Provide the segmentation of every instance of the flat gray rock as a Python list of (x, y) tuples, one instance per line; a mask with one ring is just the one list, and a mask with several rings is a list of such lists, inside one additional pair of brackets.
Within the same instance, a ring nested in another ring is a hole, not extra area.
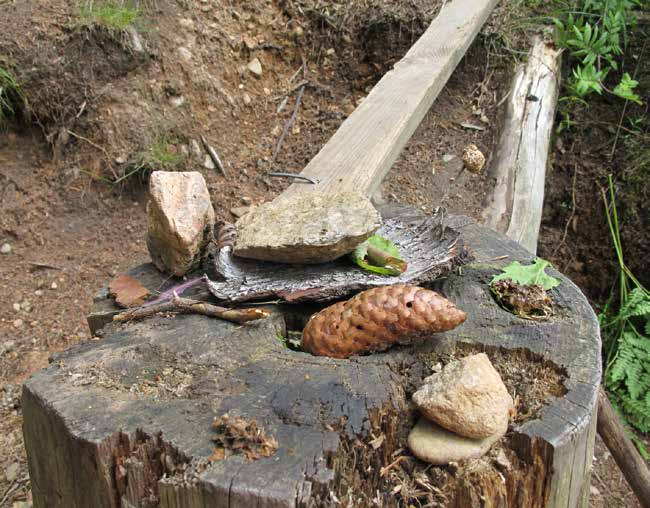
[(153, 262), (157, 268), (176, 276), (181, 276), (199, 264), (202, 249), (210, 239), (215, 220), (214, 213), (206, 183), (200, 172), (173, 172), (155, 171), (150, 178), (150, 200), (147, 205), (148, 226), (147, 245)]
[(242, 217), (236, 222), (237, 236), (234, 251), (236, 256), (266, 261), (295, 264), (315, 264), (331, 261), (351, 252), (377, 230), (381, 224), (380, 215), (367, 197), (355, 192), (330, 193), (312, 193), (282, 198), (258, 206)]
[(491, 436), (479, 439), (463, 437), (448, 431), (422, 417), (411, 431), (408, 437), (408, 445), (414, 455), (421, 460), (436, 465), (445, 465), (451, 462), (458, 462), (481, 457), (504, 435), (507, 429), (507, 424), (498, 432)]

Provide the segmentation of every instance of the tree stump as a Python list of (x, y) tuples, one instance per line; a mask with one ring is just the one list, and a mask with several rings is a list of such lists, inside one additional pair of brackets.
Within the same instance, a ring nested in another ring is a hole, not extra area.
[[(90, 324), (103, 338), (76, 346), (53, 357), (50, 365), (25, 382), (23, 396), (24, 431), (35, 507), (177, 507), (402, 506), (406, 487), (391, 483), (392, 472), (404, 470), (405, 478), (426, 478), (428, 497), (442, 506), (577, 507), (587, 506), (600, 374), (600, 340), (596, 316), (578, 288), (561, 274), (550, 271), (563, 282), (553, 293), (555, 313), (548, 321), (536, 322), (521, 319), (502, 309), (492, 298), (487, 283), (500, 267), (512, 261), (531, 262), (531, 254), (515, 242), (462, 218), (452, 218), (450, 227), (457, 228), (474, 255), (474, 261), (433, 286), (468, 313), (467, 323), (420, 346), (395, 348), (383, 353), (337, 361), (287, 349), (278, 337), (295, 324), (292, 315), (310, 311), (307, 307), (283, 305), (268, 319), (241, 326), (199, 315), (160, 316), (139, 322), (99, 325), (117, 309), (100, 294)], [(509, 459), (496, 468), (491, 458), (445, 467), (429, 467), (410, 456), (405, 439), (416, 418), (409, 396), (430, 371), (427, 357), (465, 346), (522, 360), (547, 364), (564, 377), (564, 393), (548, 399), (535, 418), (513, 423), (499, 447)], [(237, 454), (213, 461), (213, 418), (226, 414), (256, 421), (280, 446), (272, 456), (253, 461)], [(129, 271), (151, 289), (160, 289), (166, 279), (149, 264)], [(421, 220), (407, 209), (393, 208), (391, 214), (410, 214), (414, 222)]]

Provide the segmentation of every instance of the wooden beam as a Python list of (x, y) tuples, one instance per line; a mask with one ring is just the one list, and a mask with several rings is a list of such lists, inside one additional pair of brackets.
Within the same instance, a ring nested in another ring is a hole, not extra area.
[(293, 183), (280, 197), (302, 192), (317, 191), (324, 192), (352, 190), (360, 192), (370, 197), (378, 188), (381, 182), (429, 109), (497, 3), (497, 0), (455, 0), (445, 5), (426, 31), (401, 60), (379, 82), (328, 142), (303, 170), (301, 174), (319, 180), (318, 184)]
[(536, 39), (527, 64), (521, 65), (516, 74), (510, 94), (504, 123), (496, 153), (490, 171), (496, 180), (494, 191), (488, 199), (483, 215), (484, 223), (523, 245), (532, 253), (536, 253), (538, 234), (542, 215), (545, 179), (550, 141), (553, 127), (559, 88), (560, 51), (541, 39)]

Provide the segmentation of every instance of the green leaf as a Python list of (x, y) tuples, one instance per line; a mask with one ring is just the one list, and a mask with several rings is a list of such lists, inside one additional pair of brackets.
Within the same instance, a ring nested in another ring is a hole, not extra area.
[(373, 235), (368, 240), (357, 247), (351, 255), (354, 262), (362, 268), (368, 271), (382, 275), (393, 276), (399, 275), (405, 271), (407, 267), (407, 263), (402, 258), (398, 248), (389, 240), (378, 235)]
[(632, 79), (628, 73), (624, 73), (619, 84), (614, 88), (613, 93), (619, 97), (623, 98), (623, 99), (635, 102), (638, 104), (643, 104), (638, 94), (635, 93), (634, 90), (638, 84), (638, 81)]
[(533, 264), (529, 265), (522, 265), (517, 261), (512, 262), (503, 269), (503, 273), (497, 275), (491, 280), (490, 284), (500, 280), (509, 279), (516, 283), (524, 285), (531, 285), (536, 284), (541, 285), (544, 289), (549, 290), (561, 284), (559, 280), (545, 273), (545, 268), (551, 265), (549, 262), (540, 258), (536, 258)]

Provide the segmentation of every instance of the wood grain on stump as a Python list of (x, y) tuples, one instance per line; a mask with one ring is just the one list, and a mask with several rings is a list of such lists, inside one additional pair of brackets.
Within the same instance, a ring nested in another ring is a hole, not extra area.
[[(286, 330), (281, 311), (266, 320), (241, 326), (197, 315), (162, 316), (139, 322), (103, 325), (101, 340), (87, 342), (55, 356), (49, 366), (25, 382), (23, 397), (24, 430), (35, 507), (151, 507), (352, 506), (397, 506), (399, 497), (393, 494), (380, 470), (394, 461), (393, 452), (406, 445), (406, 435), (416, 418), (408, 396), (428, 372), (422, 359), (427, 352), (458, 343), (505, 350), (525, 350), (557, 365), (565, 374), (566, 395), (551, 399), (536, 419), (513, 425), (507, 436), (516, 461), (500, 474), (466, 475), (464, 480), (452, 480), (445, 490), (449, 506), (586, 507), (595, 431), (595, 413), (600, 375), (600, 341), (596, 316), (576, 286), (556, 272), (562, 283), (553, 293), (556, 314), (546, 322), (525, 321), (501, 309), (492, 299), (487, 283), (499, 268), (513, 260), (531, 262), (531, 255), (514, 241), (462, 219), (452, 221), (474, 253), (476, 260), (434, 286), (469, 315), (466, 323), (453, 331), (433, 337), (425, 346), (396, 348), (383, 353), (341, 361), (288, 350), (278, 337)], [(212, 419), (223, 414), (254, 420), (280, 444), (273, 456), (249, 462), (243, 454), (212, 462)], [(164, 280), (149, 264), (129, 271), (152, 290), (160, 289)], [(114, 310), (109, 301), (100, 297), (91, 318), (95, 330)], [(376, 448), (358, 446), (384, 434), (384, 441)]]

